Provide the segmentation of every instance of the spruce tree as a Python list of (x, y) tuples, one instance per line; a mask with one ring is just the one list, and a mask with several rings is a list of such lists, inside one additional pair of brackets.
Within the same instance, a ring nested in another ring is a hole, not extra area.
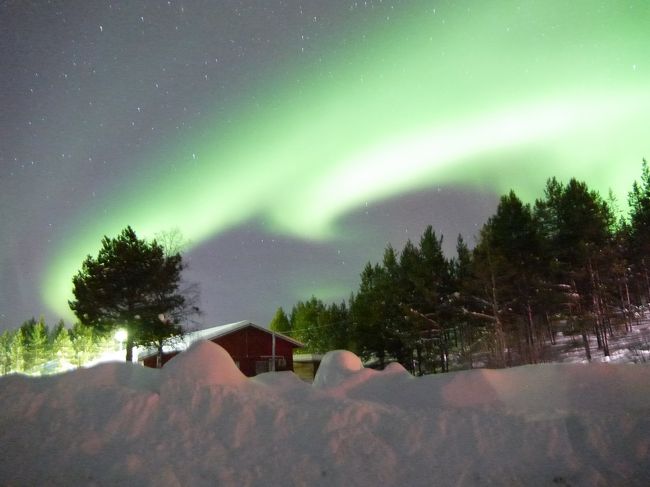
[(61, 319), (54, 329), (52, 335), (52, 358), (58, 362), (59, 367), (64, 366), (69, 363), (73, 363), (75, 354), (69, 330), (65, 326)]
[(300, 301), (293, 307), (290, 318), (290, 325), (294, 338), (304, 343), (306, 352), (321, 352), (326, 350), (325, 338), (327, 331), (321, 320), (325, 306), (323, 302), (313, 295), (308, 301)]
[(50, 346), (48, 329), (43, 316), (32, 327), (27, 346), (27, 352), (29, 356), (29, 371), (33, 373), (41, 373), (43, 367), (50, 357)]
[(89, 326), (84, 325), (80, 322), (74, 323), (70, 332), (70, 338), (74, 354), (74, 364), (81, 367), (97, 354), (97, 348), (95, 344), (93, 329)]
[(11, 346), (11, 364), (13, 372), (25, 372), (25, 337), (22, 329), (17, 329), (13, 334)]
[(12, 368), (12, 361), (11, 350), (13, 338), (13, 333), (6, 329), (0, 336), (0, 375), (5, 375), (11, 372)]
[(450, 263), (451, 288), (453, 292), (460, 292), (463, 282), (469, 278), (471, 271), (471, 251), (460, 233), (457, 238), (456, 251), (456, 256)]
[(415, 348), (417, 337), (417, 333), (411, 322), (406, 319), (405, 307), (407, 303), (407, 298), (401, 284), (403, 274), (398, 262), (397, 255), (390, 243), (385, 250), (382, 263), (383, 271), (378, 276), (377, 289), (383, 316), (382, 326), (385, 340), (386, 351), (389, 357), (396, 360), (411, 371), (413, 367), (413, 352)]
[(286, 334), (291, 335), (291, 324), (288, 317), (284, 311), (282, 307), (279, 307), (273, 317), (269, 325), (269, 330), (273, 331)]
[(349, 312), (345, 302), (339, 304), (333, 303), (327, 306), (323, 311), (321, 322), (323, 325), (323, 342), (325, 347), (321, 352), (340, 349), (351, 349), (354, 345), (351, 339), (350, 328)]
[(451, 279), (450, 290), (448, 297), (449, 303), (452, 310), (451, 322), (453, 322), (458, 332), (458, 349), (461, 362), (469, 368), (473, 368), (473, 348), (484, 332), (485, 326), (484, 320), (479, 320), (467, 313), (467, 309), (472, 293), (472, 253), (460, 233), (457, 238), (456, 249), (456, 257), (449, 262)]
[(387, 347), (387, 342), (389, 338), (389, 330), (388, 330), (382, 290), (382, 282), (385, 278), (386, 270), (377, 264), (373, 265), (368, 262), (362, 271), (358, 293), (354, 296), (350, 308), (351, 320), (354, 324), (354, 338), (359, 355), (366, 359), (375, 358), (379, 361), (379, 365), (382, 369), (386, 363)]

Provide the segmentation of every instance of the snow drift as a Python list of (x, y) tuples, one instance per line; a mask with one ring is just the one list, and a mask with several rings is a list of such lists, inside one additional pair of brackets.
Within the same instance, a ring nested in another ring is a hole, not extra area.
[(145, 369), (133, 364), (113, 363), (41, 379), (13, 376), (0, 378), (0, 485), (260, 486), (265, 485), (447, 485), (460, 486), (491, 485), (646, 485), (650, 476), (650, 367), (642, 365), (542, 365), (503, 370), (478, 370), (417, 378), (412, 377), (396, 364), (381, 372), (365, 369), (354, 353), (339, 351), (326, 355), (313, 386), (302, 382), (292, 373), (268, 373), (249, 380), (239, 372), (229, 355), (216, 344), (201, 342), (172, 360), (161, 370)]

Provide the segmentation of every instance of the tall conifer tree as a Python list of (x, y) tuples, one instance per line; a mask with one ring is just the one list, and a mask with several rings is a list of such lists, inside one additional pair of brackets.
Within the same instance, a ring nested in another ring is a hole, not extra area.
[(133, 346), (138, 345), (160, 345), (161, 340), (180, 334), (179, 320), (187, 314), (186, 298), (178, 291), (183, 266), (180, 254), (166, 255), (162, 246), (155, 241), (149, 242), (139, 239), (131, 227), (127, 227), (115, 238), (104, 237), (101, 248), (97, 257), (88, 256), (84, 262), (82, 268), (73, 279), (73, 291), (75, 299), (68, 304), (81, 322), (99, 331), (107, 332), (122, 327), (128, 331), (126, 346), (126, 360), (131, 362)]

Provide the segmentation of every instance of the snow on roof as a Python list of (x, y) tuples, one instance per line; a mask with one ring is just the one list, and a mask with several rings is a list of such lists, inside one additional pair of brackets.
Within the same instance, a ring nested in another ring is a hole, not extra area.
[(293, 355), (293, 359), (294, 363), (299, 362), (321, 362), (324, 356), (323, 354), (313, 353), (298, 353)]
[[(297, 347), (303, 347), (304, 344), (281, 333), (271, 331), (247, 320), (246, 320), (223, 325), (219, 325), (204, 329), (189, 332), (163, 346), (163, 353), (182, 352), (198, 341), (203, 340), (212, 340), (232, 333), (247, 327), (252, 327), (270, 334), (274, 333), (275, 336), (289, 342)], [(139, 348), (137, 355), (139, 360), (158, 354), (156, 347), (148, 347), (146, 348)]]

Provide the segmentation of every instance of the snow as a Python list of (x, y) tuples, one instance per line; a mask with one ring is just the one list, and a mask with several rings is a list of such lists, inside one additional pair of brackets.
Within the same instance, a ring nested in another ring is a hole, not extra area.
[(342, 350), (325, 355), (313, 386), (300, 381), (292, 372), (267, 373), (248, 380), (239, 371), (228, 354), (216, 344), (201, 341), (174, 358), (161, 370), (143, 368), (135, 364), (111, 363), (48, 377), (8, 376), (0, 379), (0, 485), (251, 486), (274, 485), (332, 486), (418, 485), (468, 486), (499, 485), (646, 486), (650, 477), (650, 367), (645, 364), (547, 364), (500, 370), (476, 370), (414, 378), (397, 364), (381, 372), (364, 368), (356, 355)]
[[(589, 335), (589, 344), (593, 362), (621, 363), (644, 363), (650, 361), (650, 319), (639, 317), (629, 332), (625, 333), (618, 329), (614, 335), (608, 335), (610, 356), (605, 356), (602, 348), (598, 347), (597, 340), (593, 333)], [(581, 335), (574, 335), (557, 332), (555, 336), (556, 344), (547, 347), (546, 360), (554, 362), (571, 363), (588, 363), (585, 354), (584, 346)]]
[(193, 388), (207, 386), (230, 385), (235, 386), (244, 384), (248, 379), (237, 367), (230, 355), (226, 350), (212, 342), (203, 340), (192, 344), (186, 352), (180, 354), (172, 360), (161, 370), (165, 385), (175, 384)]
[(364, 368), (361, 361), (358, 356), (350, 352), (342, 350), (339, 350), (326, 354), (321, 361), (320, 371), (314, 381), (314, 387), (322, 387), (335, 386), (339, 383), (352, 376), (357, 375)]

